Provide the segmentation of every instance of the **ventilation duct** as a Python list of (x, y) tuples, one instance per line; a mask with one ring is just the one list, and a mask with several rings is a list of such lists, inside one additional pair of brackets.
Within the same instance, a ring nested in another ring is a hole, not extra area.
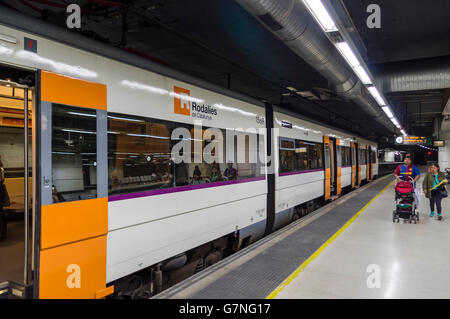
[(289, 48), (326, 78), (332, 85), (337, 94), (346, 99), (350, 99), (369, 115), (392, 132), (394, 127), (390, 120), (385, 116), (383, 111), (368, 93), (364, 86), (348, 64), (313, 19), (307, 9), (300, 0), (236, 0), (239, 4), (255, 17), (281, 41), (285, 43)]

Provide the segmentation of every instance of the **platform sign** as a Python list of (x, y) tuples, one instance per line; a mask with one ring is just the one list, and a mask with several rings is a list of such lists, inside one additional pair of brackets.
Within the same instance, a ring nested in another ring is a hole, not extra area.
[(399, 138), (395, 141), (399, 144), (408, 145), (413, 145), (424, 144), (426, 141), (426, 137), (422, 136), (411, 136), (407, 135), (409, 136), (404, 136), (401, 142)]

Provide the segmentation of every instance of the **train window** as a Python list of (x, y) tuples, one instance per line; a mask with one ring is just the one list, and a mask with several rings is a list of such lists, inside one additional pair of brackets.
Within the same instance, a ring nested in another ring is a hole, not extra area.
[(341, 150), (342, 164), (341, 162), (342, 167), (346, 167), (351, 166), (351, 148), (347, 146), (343, 146), (342, 145)]
[(73, 201), (93, 198), (97, 197), (97, 158), (96, 148), (97, 144), (96, 139), (96, 111), (88, 109), (72, 107), (57, 104), (53, 104), (52, 109), (52, 170), (53, 202), (69, 201)]
[(280, 165), (280, 173), (309, 170), (310, 169), (318, 169), (323, 168), (323, 143), (316, 143), (299, 140), (280, 138), (280, 147), (279, 151)]
[(374, 150), (370, 150), (371, 162), (372, 163), (376, 163), (377, 161), (376, 151)]
[(359, 154), (359, 164), (362, 165), (366, 165), (367, 161), (367, 150), (365, 149), (360, 149)]
[(297, 140), (296, 143), (295, 155), (296, 159), (296, 170), (304, 170), (308, 169), (309, 166), (310, 168), (311, 158), (309, 153), (310, 143), (306, 143), (302, 141)]
[(279, 153), (280, 165), (280, 172), (282, 173), (294, 171), (296, 166), (295, 161), (295, 140), (291, 139), (288, 139), (280, 138), (280, 149)]
[(309, 169), (320, 169), (324, 167), (323, 164), (323, 144), (321, 143), (317, 143), (313, 144), (310, 144), (309, 149), (310, 165)]
[[(225, 130), (214, 129), (205, 135), (206, 128), (201, 129), (188, 124), (110, 113), (108, 117), (108, 147), (109, 195), (131, 193), (159, 189), (220, 182), (230, 180), (251, 178), (261, 175), (258, 152), (258, 141), (263, 139), (256, 134), (236, 133), (227, 158), (227, 135)], [(222, 140), (222, 150), (219, 143), (211, 149), (210, 156), (217, 157), (218, 161), (205, 160), (203, 153), (210, 144)], [(188, 140), (189, 149), (179, 149), (177, 143)], [(172, 136), (175, 129), (189, 135)], [(172, 152), (183, 157), (183, 160), (174, 160)], [(250, 161), (255, 159), (256, 154), (257, 163)]]

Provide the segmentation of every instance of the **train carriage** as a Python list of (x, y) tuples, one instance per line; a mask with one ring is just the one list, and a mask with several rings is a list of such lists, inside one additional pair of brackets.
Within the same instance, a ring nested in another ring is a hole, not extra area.
[[(137, 297), (150, 296), (206, 267), (342, 194), (342, 189), (355, 187), (377, 176), (376, 156), (360, 157), (364, 150), (376, 151), (376, 144), (283, 112), (259, 101), (225, 90), (151, 63), (147, 64), (128, 54), (129, 62), (113, 58), (115, 53), (106, 54), (107, 48), (101, 46), (97, 52), (90, 52), (49, 38), (51, 33), (38, 35), (1, 24), (0, 61), (0, 151), (6, 172), (6, 185), (13, 203), (5, 209), (23, 244), (0, 246), (0, 255), (10, 259), (10, 269), (0, 272), (0, 282), (7, 281), (9, 288), (0, 288), (0, 293), (12, 293), (17, 297), (54, 298), (95, 298), (128, 296)], [(178, 161), (173, 155), (177, 154), (184, 160)], [(77, 44), (86, 40), (79, 36)]]

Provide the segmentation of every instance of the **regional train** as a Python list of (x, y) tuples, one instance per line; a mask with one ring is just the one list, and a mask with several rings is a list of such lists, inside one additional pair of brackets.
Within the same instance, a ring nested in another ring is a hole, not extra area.
[[(10, 200), (1, 210), (7, 230), (0, 247), (0, 296), (43, 298), (144, 298), (152, 296), (316, 209), (320, 206), (377, 177), (378, 169), (376, 143), (312, 121), (274, 106), (198, 80), (147, 60), (95, 42), (67, 31), (47, 30), (48, 26), (25, 31), (12, 23), (0, 26), (0, 159), (5, 174), (5, 184)], [(207, 161), (202, 150), (212, 148), (213, 161)], [(180, 155), (186, 161), (174, 161), (174, 153)]]

